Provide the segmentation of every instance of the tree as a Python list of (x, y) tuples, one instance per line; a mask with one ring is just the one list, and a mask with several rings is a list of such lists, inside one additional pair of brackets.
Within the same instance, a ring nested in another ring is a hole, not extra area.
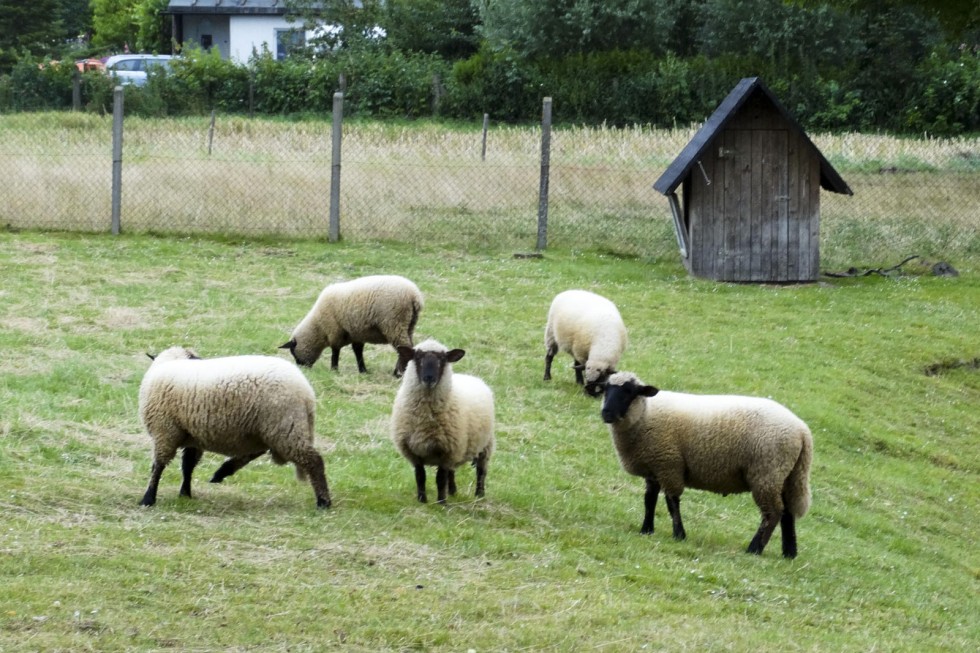
[(384, 11), (384, 26), (389, 47), (407, 52), (435, 53), (451, 60), (466, 58), (477, 51), (479, 39), (475, 31), (479, 18), (477, 11), (470, 0), (387, 0)]
[(135, 19), (136, 6), (139, 0), (91, 0), (93, 32), (92, 45), (101, 48), (121, 50), (125, 47), (135, 47), (138, 29)]
[(330, 50), (353, 48), (376, 42), (381, 35), (378, 31), (382, 24), (384, 0), (286, 0), (287, 17), (301, 23), (305, 29), (316, 31), (317, 35), (309, 45)]
[(21, 0), (0, 0), (0, 71), (8, 72), (23, 52), (38, 57), (51, 54), (65, 40), (64, 25), (60, 17), (58, 0), (38, 0), (27, 4)]
[(547, 56), (554, 57), (619, 49), (641, 49), (662, 55), (666, 50), (665, 45), (674, 19), (669, 10), (674, 0), (540, 0), (536, 2), (521, 0), (477, 0), (481, 24), (479, 31), (493, 48), (500, 50), (510, 48), (524, 56)]

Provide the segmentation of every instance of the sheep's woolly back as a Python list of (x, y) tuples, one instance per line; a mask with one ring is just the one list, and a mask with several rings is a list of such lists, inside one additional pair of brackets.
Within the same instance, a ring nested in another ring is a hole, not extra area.
[(308, 447), (314, 442), (315, 393), (305, 377), (293, 364), (279, 358), (267, 356), (238, 356), (209, 359), (191, 359), (192, 351), (172, 347), (157, 356), (145, 374), (139, 391), (139, 412), (146, 429), (154, 439), (170, 439), (173, 446), (191, 446), (231, 456), (270, 449), (275, 457), (290, 458), (286, 454), (297, 446)]
[(379, 344), (390, 344), (395, 347), (412, 345), (411, 332), (424, 305), (423, 297), (418, 287), (411, 281), (398, 275), (371, 275), (344, 282), (333, 283), (325, 287), (309, 312), (294, 330), (291, 337), (296, 341), (295, 355), (299, 361), (315, 360), (326, 347), (343, 347), (353, 342)]
[(585, 382), (595, 382), (601, 373), (615, 369), (628, 343), (627, 330), (616, 305), (606, 298), (586, 290), (569, 290), (558, 294), (550, 305), (545, 333), (545, 344), (546, 350), (556, 343), (560, 351), (571, 354), (573, 358), (586, 364)]
[[(767, 398), (732, 395), (698, 395), (660, 390), (654, 397), (637, 397), (632, 403), (624, 419), (609, 425), (624, 470), (640, 476), (655, 475), (668, 493), (678, 493), (686, 486), (725, 494), (764, 488), (786, 496), (789, 510), (797, 517), (802, 517), (809, 509), (810, 495), (808, 479), (812, 453), (812, 435), (806, 424), (787, 408)], [(619, 372), (608, 378), (609, 385), (644, 384), (633, 373)]]
[[(488, 459), (494, 448), (494, 400), (492, 392), (485, 382), (474, 376), (454, 373), (448, 363), (439, 382), (433, 389), (419, 383), (414, 361), (408, 364), (394, 402), (391, 427), (391, 437), (399, 451), (412, 463), (453, 469), (474, 459), (480, 452), (486, 451)], [(448, 348), (431, 339), (417, 345), (416, 350), (446, 352)]]

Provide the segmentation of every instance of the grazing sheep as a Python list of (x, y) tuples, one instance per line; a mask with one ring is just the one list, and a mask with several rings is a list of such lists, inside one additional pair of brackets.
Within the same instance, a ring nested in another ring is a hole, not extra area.
[(812, 435), (806, 424), (784, 406), (769, 399), (729, 395), (697, 395), (663, 391), (645, 384), (630, 372), (619, 372), (607, 379), (601, 417), (608, 426), (624, 471), (646, 478), (645, 511), (641, 533), (652, 533), (657, 496), (662, 487), (673, 524), (673, 535), (678, 540), (686, 537), (680, 514), (680, 496), (686, 487), (726, 494), (750, 491), (762, 514), (761, 523), (746, 552), (761, 555), (777, 524), (781, 525), (783, 556), (793, 559), (797, 554), (795, 521), (808, 511), (810, 503), (809, 474), (812, 458)]
[[(337, 369), (341, 349), (350, 343), (355, 355), (359, 372), (366, 373), (363, 355), (364, 343), (390, 344), (395, 348), (413, 345), (413, 335), (423, 304), (422, 294), (414, 283), (404, 277), (392, 275), (374, 275), (328, 285), (321, 293), (309, 312), (294, 330), (289, 341), (279, 347), (290, 350), (297, 364), (312, 367), (326, 347), (332, 348), (331, 369)], [(405, 371), (400, 358), (393, 373), (397, 377)]]
[(579, 385), (585, 385), (587, 390), (613, 373), (627, 344), (627, 331), (619, 312), (614, 303), (598, 294), (583, 290), (569, 290), (558, 294), (553, 300), (549, 310), (545, 332), (545, 345), (546, 349), (544, 381), (550, 380), (552, 361), (559, 350), (571, 354), (575, 362), (574, 366), (576, 381)]
[(139, 414), (154, 446), (154, 458), (149, 485), (141, 502), (145, 506), (154, 506), (161, 474), (179, 449), (183, 447), (181, 496), (191, 497), (191, 475), (205, 450), (233, 457), (221, 467), (226, 469), (232, 461), (245, 461), (235, 470), (268, 450), (276, 464), (294, 463), (298, 479), (310, 478), (318, 508), (328, 508), (331, 504), (322, 458), (314, 447), (315, 396), (311, 385), (295, 366), (280, 358), (265, 356), (237, 356), (202, 360), (192, 350), (172, 346), (156, 356), (143, 378), (139, 393)]
[(399, 452), (414, 466), (418, 501), (426, 502), (425, 465), (437, 466), (436, 483), (439, 503), (445, 503), (447, 493), (456, 494), (455, 469), (470, 460), (476, 468), (476, 497), (484, 497), (487, 466), (495, 445), (494, 432), (494, 403), (492, 391), (481, 379), (473, 376), (453, 373), (451, 365), (461, 359), (465, 352), (461, 349), (450, 350), (430, 338), (416, 347), (399, 347), (400, 361), (405, 364), (406, 370), (394, 402), (391, 427), (391, 437)]

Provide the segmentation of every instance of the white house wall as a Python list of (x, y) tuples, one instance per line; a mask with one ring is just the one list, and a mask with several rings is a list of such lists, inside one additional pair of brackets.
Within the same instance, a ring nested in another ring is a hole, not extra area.
[[(230, 16), (230, 46), (227, 52), (222, 51), (222, 56), (240, 64), (247, 63), (253, 52), (261, 53), (264, 45), (274, 57), (276, 53), (276, 30), (287, 30), (296, 29), (301, 23), (288, 21), (282, 16)], [(312, 32), (306, 32), (307, 41), (312, 37)]]
[(204, 35), (212, 35), (212, 47), (217, 47), (222, 58), (228, 59), (230, 55), (230, 40), (229, 17), (218, 15), (198, 15), (188, 14), (183, 17), (183, 37), (185, 47), (195, 45), (200, 46), (204, 40)]

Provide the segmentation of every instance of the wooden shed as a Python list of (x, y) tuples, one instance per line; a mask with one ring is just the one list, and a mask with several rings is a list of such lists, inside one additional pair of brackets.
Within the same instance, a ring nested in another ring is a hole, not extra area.
[(852, 191), (758, 76), (741, 80), (652, 187), (669, 199), (679, 247), (687, 270), (695, 276), (726, 281), (751, 282), (794, 282), (815, 280), (819, 273), (819, 188), (852, 196)]

